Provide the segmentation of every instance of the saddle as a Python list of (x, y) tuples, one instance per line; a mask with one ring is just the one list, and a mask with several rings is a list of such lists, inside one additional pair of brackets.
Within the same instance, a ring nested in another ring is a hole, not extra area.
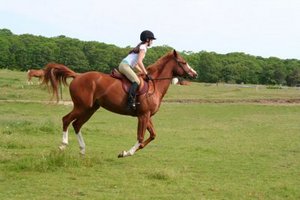
[[(122, 87), (125, 92), (128, 93), (131, 85), (132, 84), (130, 80), (124, 75), (120, 73), (117, 69), (113, 69), (110, 75), (112, 77), (118, 79), (122, 82)], [(144, 81), (144, 80), (141, 75), (138, 75), (138, 76), (140, 80), (140, 85), (136, 93), (137, 96), (144, 94), (148, 91), (149, 87), (149, 86), (148, 82)]]

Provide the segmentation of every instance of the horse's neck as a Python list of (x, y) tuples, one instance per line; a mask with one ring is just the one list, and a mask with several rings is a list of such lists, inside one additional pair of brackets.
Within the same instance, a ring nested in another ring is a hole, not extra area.
[(172, 69), (169, 67), (167, 66), (171, 63), (168, 62), (165, 62), (160, 65), (156, 66), (156, 69), (154, 73), (153, 74), (153, 78), (157, 80), (155, 84), (156, 84), (156, 89), (159, 94), (160, 94), (161, 98), (163, 98), (167, 91), (170, 85), (172, 77)]

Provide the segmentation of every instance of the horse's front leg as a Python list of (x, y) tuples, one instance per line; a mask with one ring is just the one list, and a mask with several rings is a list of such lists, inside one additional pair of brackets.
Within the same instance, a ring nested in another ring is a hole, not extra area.
[(140, 146), (143, 145), (143, 144), (145, 132), (148, 127), (149, 122), (150, 118), (150, 113), (148, 113), (141, 116), (138, 116), (138, 120), (137, 137), (137, 141), (135, 145), (128, 151), (124, 151), (119, 154), (118, 157), (125, 157), (134, 155), (135, 152), (139, 149), (144, 148)]
[(143, 148), (147, 145), (153, 140), (155, 139), (156, 135), (152, 121), (152, 120), (150, 117), (148, 124), (147, 129), (150, 134), (149, 138), (140, 145), (139, 149)]

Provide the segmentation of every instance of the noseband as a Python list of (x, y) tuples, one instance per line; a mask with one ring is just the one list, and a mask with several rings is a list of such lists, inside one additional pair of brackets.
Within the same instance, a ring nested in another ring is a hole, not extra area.
[(183, 69), (186, 74), (190, 74), (191, 73), (192, 75), (193, 72), (191, 68), (189, 66), (187, 70), (186, 67), (182, 66), (187, 64), (187, 62), (182, 62), (175, 58), (174, 58), (176, 62), (178, 65), (179, 66)]
[[(185, 64), (186, 66), (187, 62), (183, 62), (178, 60), (178, 59), (174, 57), (175, 62), (176, 60), (177, 65), (183, 69), (186, 74), (192, 73), (192, 72), (191, 68), (186, 69), (184, 66)], [(151, 80), (170, 80), (174, 78), (172, 77), (168, 77), (164, 78), (154, 78)]]
[[(188, 63), (186, 62), (182, 62), (178, 60), (178, 59), (174, 57), (175, 62), (176, 60), (177, 65), (183, 69), (185, 73), (190, 74), (188, 73), (192, 72), (191, 68), (188, 68), (188, 72), (183, 65), (185, 65)], [(166, 77), (162, 78), (155, 78), (151, 79), (151, 81), (158, 80), (170, 80), (174, 78), (172, 77)], [(156, 89), (156, 85), (154, 83), (154, 89), (153, 93), (149, 94), (150, 93), (147, 93), (147, 97), (148, 97), (154, 94), (154, 93)]]

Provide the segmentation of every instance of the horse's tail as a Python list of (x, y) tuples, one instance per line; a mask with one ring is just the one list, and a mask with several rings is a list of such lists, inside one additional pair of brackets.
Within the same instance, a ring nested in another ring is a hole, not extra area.
[(44, 70), (44, 77), (43, 84), (45, 84), (51, 88), (53, 94), (53, 98), (55, 96), (58, 102), (59, 99), (58, 92), (58, 85), (62, 84), (67, 85), (68, 85), (67, 80), (69, 77), (75, 78), (78, 74), (67, 67), (61, 64), (54, 63), (50, 63), (48, 64), (47, 64)]

